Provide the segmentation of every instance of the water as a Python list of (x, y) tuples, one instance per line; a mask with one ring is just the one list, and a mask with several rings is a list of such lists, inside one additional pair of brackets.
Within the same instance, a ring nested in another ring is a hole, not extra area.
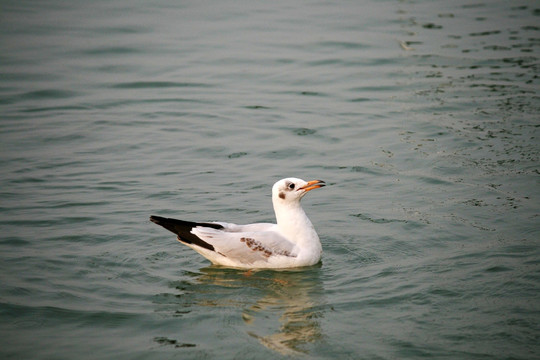
[[(0, 11), (0, 108), (1, 120), (0, 353), (2, 358), (65, 359), (266, 358), (413, 359), (417, 358), (524, 359), (540, 358), (539, 143), (539, 5), (532, 1), (209, 2), (164, 0), (151, 3), (120, 1), (4, 1)], [(273, 221), (269, 186), (286, 176), (325, 180), (330, 185), (309, 194), (302, 202), (321, 238), (324, 252), (321, 265), (294, 271), (263, 271), (252, 274), (216, 267), (176, 241), (171, 234), (147, 221), (150, 214), (197, 220), (220, 220), (241, 223)]]

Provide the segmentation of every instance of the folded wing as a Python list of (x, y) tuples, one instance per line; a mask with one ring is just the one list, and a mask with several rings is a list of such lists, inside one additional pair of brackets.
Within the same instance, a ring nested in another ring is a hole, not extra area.
[(297, 255), (295, 251), (295, 245), (280, 234), (274, 230), (268, 230), (268, 228), (275, 229), (274, 225), (263, 230), (259, 231), (231, 232), (226, 230), (226, 226), (223, 230), (203, 226), (199, 226), (192, 230), (193, 234), (203, 241), (213, 246), (216, 252), (228, 258), (245, 263), (250, 264), (257, 262), (266, 262), (271, 261), (273, 257), (282, 256), (294, 258)]
[[(241, 225), (226, 223), (204, 222), (192, 222), (156, 216), (151, 216), (150, 220), (176, 234), (179, 241), (191, 247), (213, 262), (222, 264), (229, 261), (246, 264), (263, 263), (271, 262), (278, 257), (287, 257), (292, 259), (297, 256), (295, 245), (280, 234), (276, 224), (264, 223)], [(227, 259), (222, 262), (222, 257)]]

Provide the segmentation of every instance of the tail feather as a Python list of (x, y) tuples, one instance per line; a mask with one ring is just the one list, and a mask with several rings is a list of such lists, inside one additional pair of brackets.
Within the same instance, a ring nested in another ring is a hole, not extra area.
[(185, 221), (171, 218), (166, 218), (158, 216), (150, 216), (150, 221), (155, 223), (176, 234), (180, 241), (189, 244), (193, 244), (207, 249), (213, 251), (215, 251), (214, 247), (210, 244), (197, 237), (197, 236), (191, 233), (191, 231), (193, 228), (198, 226), (209, 227), (216, 229), (222, 229), (223, 226), (213, 223), (201, 223)]

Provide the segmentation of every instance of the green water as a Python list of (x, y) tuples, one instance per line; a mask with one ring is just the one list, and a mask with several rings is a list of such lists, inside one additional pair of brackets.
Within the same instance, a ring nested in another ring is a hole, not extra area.
[[(5, 1), (0, 4), (0, 225), (0, 357), (7, 359), (264, 359), (273, 358), (366, 359), (531, 359), (540, 357), (539, 95), (540, 6), (532, 1), (468, 1), (208, 2), (163, 0), (154, 3), (121, 1)], [(328, 186), (304, 197), (303, 206), (318, 231), (324, 251), (321, 265), (292, 271), (243, 272), (214, 266), (147, 219), (150, 213), (195, 221), (274, 222), (269, 189), (276, 180), (287, 176), (325, 180)]]

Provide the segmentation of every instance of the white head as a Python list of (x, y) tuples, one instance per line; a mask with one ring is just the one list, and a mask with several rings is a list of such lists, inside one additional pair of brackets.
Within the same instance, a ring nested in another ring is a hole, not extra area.
[(287, 178), (280, 180), (273, 185), (272, 192), (272, 199), (274, 204), (298, 204), (300, 200), (308, 191), (325, 186), (325, 182), (320, 180), (305, 181), (297, 178)]

